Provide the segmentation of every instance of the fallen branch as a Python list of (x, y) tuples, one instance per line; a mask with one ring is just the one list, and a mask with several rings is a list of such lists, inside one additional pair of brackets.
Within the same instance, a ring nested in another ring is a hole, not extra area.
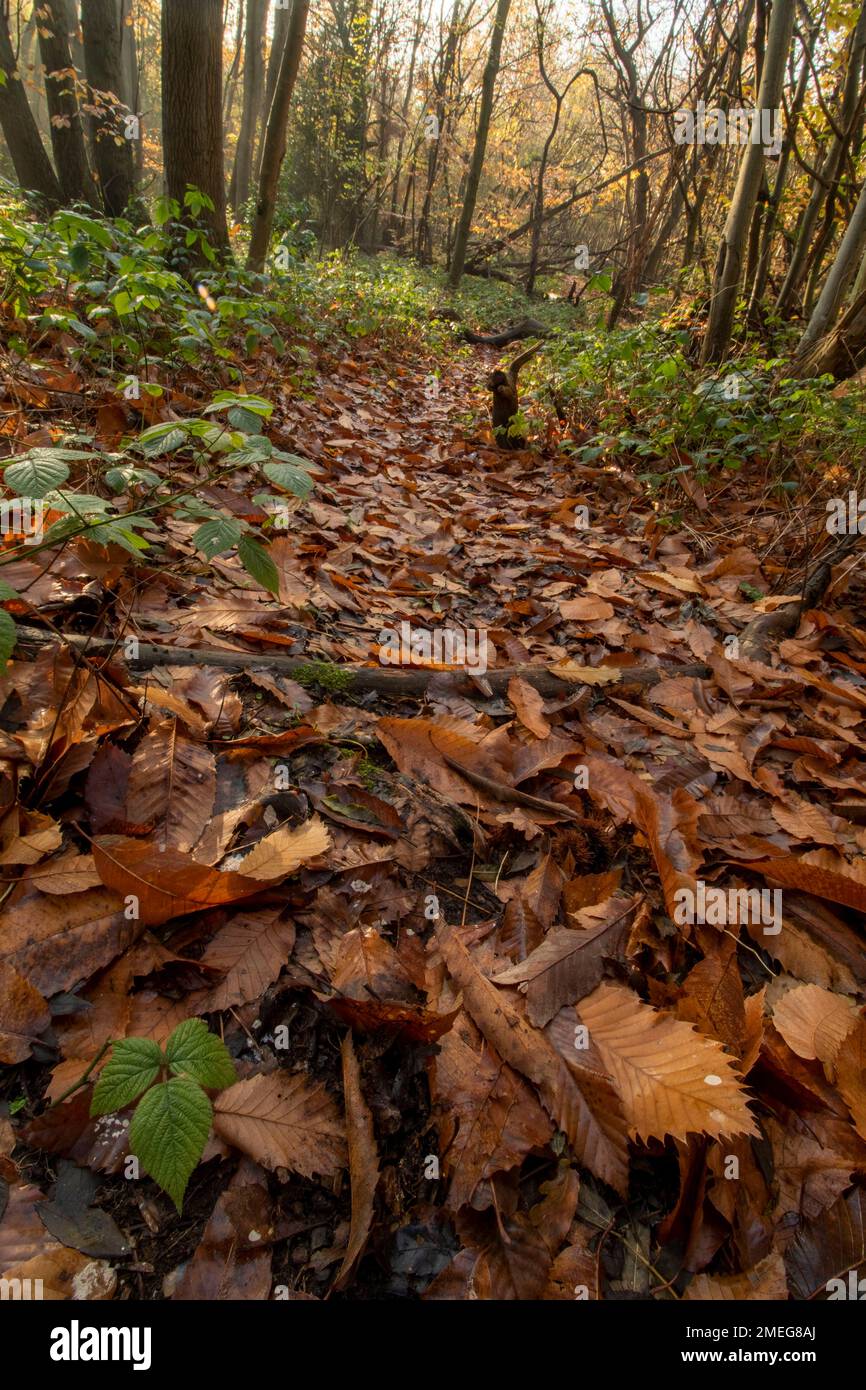
[[(372, 692), (395, 696), (425, 695), (431, 679), (450, 675), (457, 682), (478, 690), (466, 670), (432, 670), (428, 668), (395, 668), (332, 663), (303, 657), (293, 657), (275, 653), (242, 652), (136, 643), (135, 655), (125, 655), (118, 640), (63, 633), (63, 641), (87, 657), (116, 658), (131, 667), (188, 666), (210, 666), (237, 672), (261, 669), (290, 677), (302, 684), (339, 692), (365, 693)], [(527, 681), (544, 696), (561, 698), (581, 688), (591, 688), (595, 683), (565, 680), (546, 666), (523, 665), (489, 670), (474, 679), (487, 684), (494, 695), (505, 695), (509, 682), (516, 677)], [(671, 676), (708, 678), (712, 673), (705, 664), (671, 664), (623, 668), (617, 691), (632, 685), (650, 686)], [(18, 646), (44, 645), (58, 640), (54, 634), (36, 628), (18, 627)]]
[(546, 337), (550, 336), (548, 329), (538, 321), (530, 318), (526, 318), (496, 334), (480, 334), (468, 329), (463, 330), (462, 337), (471, 344), (502, 347), (513, 341), (529, 337)]

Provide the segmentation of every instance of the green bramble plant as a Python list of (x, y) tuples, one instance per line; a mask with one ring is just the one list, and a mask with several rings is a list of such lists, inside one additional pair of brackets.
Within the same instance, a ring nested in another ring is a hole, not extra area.
[(152, 1039), (131, 1038), (114, 1043), (111, 1056), (101, 1073), (90, 1104), (91, 1117), (119, 1111), (140, 1097), (130, 1124), (130, 1149), (147, 1172), (172, 1199), (180, 1213), (189, 1178), (200, 1159), (210, 1132), (213, 1110), (206, 1090), (222, 1090), (237, 1081), (235, 1067), (223, 1042), (209, 1031), (204, 1021), (193, 1017), (177, 1025), (162, 1050)]

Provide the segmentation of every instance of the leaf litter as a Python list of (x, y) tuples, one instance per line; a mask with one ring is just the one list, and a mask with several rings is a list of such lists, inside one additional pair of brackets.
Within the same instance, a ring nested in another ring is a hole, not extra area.
[[(279, 434), (317, 466), (317, 487), (269, 549), (280, 581), (271, 596), (225, 557), (203, 576), (176, 521), (166, 518), (167, 565), (132, 574), (117, 549), (78, 538), (6, 571), (53, 630), (115, 638), (113, 657), (88, 657), (59, 641), (16, 657), (2, 677), (4, 897), (0, 919), (0, 1058), (2, 1062), (0, 1276), (42, 1276), (54, 1297), (279, 1298), (813, 1298), (866, 1261), (866, 956), (866, 801), (861, 578), (851, 567), (766, 662), (732, 656), (729, 643), (756, 615), (748, 593), (797, 592), (740, 496), (702, 497), (690, 530), (663, 529), (626, 471), (586, 467), (558, 453), (501, 455), (458, 419), (480, 399), (462, 360), (443, 373), (435, 405), (419, 392), (424, 363), (364, 344), (320, 360), (316, 408), (249, 368), (246, 390), (276, 394)], [(213, 1096), (213, 1128), (180, 1215), (145, 1172), (131, 1180), (129, 1113), (92, 1118), (89, 1100), (112, 1041), (166, 1038), (189, 1018), (203, 1018), (230, 1049), (239, 1080)], [(488, 666), (466, 675), (432, 659), (419, 692), (348, 691), (340, 667), (380, 669), (383, 640), (403, 629), (485, 633)], [(143, 671), (123, 660), (123, 637), (177, 647), (175, 662)], [(248, 655), (248, 671), (189, 663), (195, 647)], [(542, 667), (559, 678), (551, 695), (520, 674), (495, 687), (496, 668)], [(313, 672), (303, 685), (268, 667), (273, 651), (305, 658)], [(255, 484), (242, 470), (228, 495), (237, 507)], [(730, 916), (730, 898), (770, 912)], [(575, 507), (590, 502), (591, 526), (577, 527)], [(716, 904), (694, 921), (680, 905)]]

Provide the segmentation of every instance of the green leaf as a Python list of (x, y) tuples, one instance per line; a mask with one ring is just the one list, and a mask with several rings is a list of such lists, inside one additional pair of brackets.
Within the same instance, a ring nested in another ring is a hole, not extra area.
[(279, 595), (279, 579), (276, 567), (267, 549), (249, 535), (243, 535), (238, 544), (238, 555), (244, 567), (254, 580), (274, 595)]
[(15, 623), (10, 614), (4, 609), (0, 609), (0, 666), (5, 667), (15, 647), (17, 638), (17, 631)]
[(87, 273), (90, 262), (90, 250), (84, 242), (77, 242), (70, 248), (69, 259), (71, 265), (76, 274), (83, 275)]
[(3, 478), (5, 485), (13, 489), (23, 497), (40, 498), (53, 489), (65, 482), (69, 475), (69, 467), (50, 449), (34, 449), (27, 455), (5, 467)]
[(163, 1060), (161, 1050), (153, 1040), (141, 1038), (130, 1038), (114, 1044), (111, 1058), (102, 1070), (93, 1093), (90, 1111), (91, 1117), (119, 1110), (130, 1104), (157, 1079)]
[(139, 1102), (130, 1124), (130, 1149), (148, 1173), (169, 1195), (180, 1213), (188, 1180), (199, 1160), (206, 1144), (212, 1121), (212, 1108), (209, 1098), (198, 1084), (186, 1077), (175, 1077), (168, 1081), (152, 1087)]
[(111, 248), (113, 244), (113, 236), (107, 227), (93, 219), (72, 211), (65, 210), (55, 214), (54, 225), (61, 233), (75, 233), (89, 237), (99, 245), (107, 249)]
[(262, 419), (254, 412), (238, 406), (229, 409), (227, 417), (229, 422), (233, 428), (250, 435), (257, 435), (261, 433), (262, 427)]
[(313, 488), (312, 479), (304, 466), (305, 460), (293, 455), (288, 457), (290, 461), (285, 462), (270, 460), (262, 465), (262, 471), (271, 482), (297, 496), (304, 498), (310, 495)]
[(222, 1089), (235, 1083), (237, 1076), (233, 1062), (223, 1042), (207, 1028), (206, 1024), (200, 1018), (190, 1018), (178, 1025), (168, 1039), (165, 1050), (166, 1058), (172, 1071), (177, 1075), (185, 1075), (211, 1089)]
[(150, 429), (144, 432), (137, 441), (137, 447), (148, 457), (153, 457), (174, 452), (188, 443), (188, 435), (185, 429), (175, 426), (166, 427), (162, 425), (151, 428), (162, 432), (157, 436), (152, 434)]
[(152, 487), (158, 486), (161, 480), (153, 471), (145, 468), (139, 468), (133, 465), (122, 465), (108, 470), (105, 475), (105, 483), (116, 492), (121, 492), (128, 486), (140, 483)]
[(0, 602), (19, 599), (20, 595), (18, 591), (5, 580), (0, 579)]
[(243, 532), (240, 524), (229, 517), (219, 517), (204, 522), (193, 535), (193, 545), (208, 559), (212, 559), (216, 556), (229, 550), (237, 545)]

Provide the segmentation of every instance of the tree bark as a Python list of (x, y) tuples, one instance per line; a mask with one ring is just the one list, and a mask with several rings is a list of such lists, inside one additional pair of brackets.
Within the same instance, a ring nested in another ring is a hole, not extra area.
[(125, 125), (122, 114), (110, 98), (118, 97), (123, 85), (121, 12), (116, 0), (82, 0), (82, 18), (86, 75), (91, 92), (97, 95), (92, 103), (98, 114), (92, 115), (94, 156), (106, 211), (111, 216), (118, 217), (123, 214), (134, 193), (134, 171), (132, 141), (125, 136)]
[(499, 70), (502, 46), (511, 0), (498, 0), (487, 60), (483, 74), (481, 99), (473, 153), (468, 174), (461, 213), (457, 229), (448, 279), (448, 291), (455, 291), (463, 274), (469, 237), (484, 161), (493, 107), (495, 85)]
[(260, 177), (267, 121), (273, 100), (289, 27), (290, 10), (281, 8), (274, 11), (273, 36), (268, 59), (264, 92), (259, 120), (260, 131), (254, 158), (253, 182), (257, 189)]
[(253, 165), (253, 152), (256, 124), (261, 107), (264, 87), (264, 57), (263, 46), (269, 0), (246, 0), (246, 30), (245, 34), (242, 117), (235, 159), (232, 206), (236, 211), (245, 204), (249, 196)]
[(5, 10), (0, 5), (0, 67), (7, 79), (0, 87), (0, 123), (18, 180), (22, 188), (40, 194), (50, 205), (58, 205), (63, 197), (60, 185), (45, 149), (29, 104), (25, 88), (19, 78)]
[(70, 46), (66, 8), (63, 0), (42, 0), (38, 32), (54, 158), (64, 199), (69, 202), (84, 201), (99, 207), (97, 188), (88, 163)]
[(276, 83), (273, 102), (268, 117), (263, 152), (258, 197), (254, 215), (247, 264), (248, 269), (261, 273), (264, 269), (273, 223), (277, 185), (287, 146), (287, 125), (289, 109), (302, 55), (310, 0), (294, 0), (289, 27)]
[(842, 96), (836, 123), (838, 128), (832, 135), (829, 147), (800, 222), (794, 252), (781, 289), (776, 300), (776, 309), (782, 315), (789, 310), (805, 274), (813, 235), (822, 204), (829, 198), (833, 199), (844, 164), (844, 158), (849, 145), (860, 96), (861, 75), (866, 57), (866, 0), (864, 0), (852, 37)]
[(863, 189), (817, 303), (798, 345), (797, 360), (806, 357), (817, 342), (829, 332), (866, 251), (866, 184)]
[[(762, 144), (749, 142), (744, 149), (736, 187), (722, 237), (712, 291), (713, 295), (701, 359), (704, 364), (717, 361), (723, 357), (731, 337), (737, 296), (742, 282), (744, 258), (758, 192), (763, 174), (764, 152)], [(780, 105), (782, 88), (793, 31), (795, 7), (791, 0), (773, 0), (757, 103), (758, 113), (775, 112)]]
[(184, 197), (190, 185), (207, 195), (213, 204), (213, 210), (203, 209), (197, 222), (205, 228), (211, 244), (218, 250), (228, 247), (223, 160), (222, 86), (222, 49), (223, 21), (221, 0), (163, 0), (161, 28), (162, 40), (163, 142), (167, 195), (180, 203), (182, 220), (193, 221), (184, 209)]

